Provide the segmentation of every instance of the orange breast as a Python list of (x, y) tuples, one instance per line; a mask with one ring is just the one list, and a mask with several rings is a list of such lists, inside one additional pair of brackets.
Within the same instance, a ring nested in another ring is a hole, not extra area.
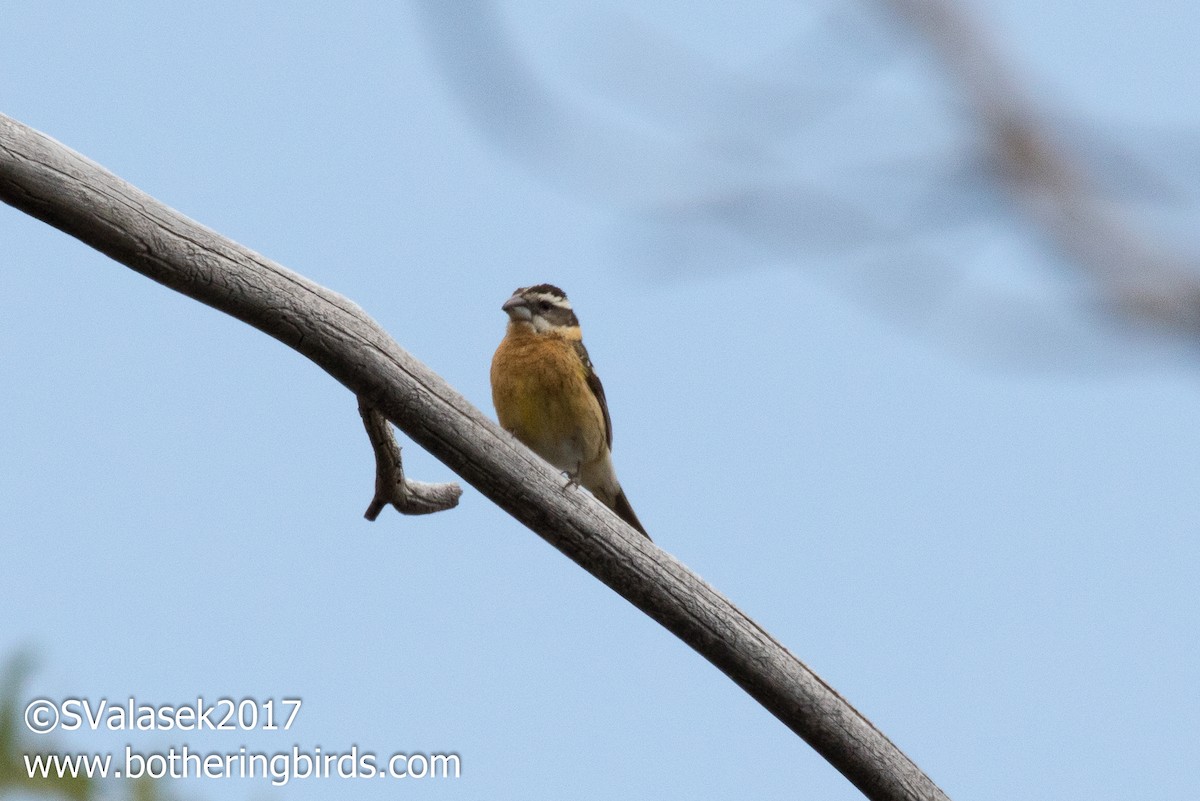
[(586, 382), (586, 370), (568, 339), (552, 335), (509, 330), (494, 355), (491, 371), (493, 401), (500, 425), (557, 468), (564, 471), (576, 472), (581, 464), (596, 459), (605, 447), (604, 420), (599, 404)]

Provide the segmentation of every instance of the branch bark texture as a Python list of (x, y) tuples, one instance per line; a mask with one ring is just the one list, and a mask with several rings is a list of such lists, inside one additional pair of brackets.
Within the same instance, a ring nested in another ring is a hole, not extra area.
[(400, 447), (393, 438), (389, 422), (379, 411), (363, 403), (360, 397), (359, 409), (376, 461), (375, 494), (364, 515), (367, 520), (375, 521), (386, 506), (391, 505), (402, 514), (413, 515), (428, 514), (447, 510), (456, 506), (462, 491), (456, 483), (431, 484), (409, 480), (404, 473)]
[(404, 350), (353, 302), (194, 222), (45, 135), (0, 114), (0, 199), (46, 222), (154, 280), (250, 324), (305, 355), (486, 496), (703, 655), (800, 736), (871, 799), (886, 801), (946, 799), (940, 789), (874, 726), (763, 629), (681, 563), (628, 526), (585, 492), (563, 492), (559, 474), (482, 414), (438, 376)]

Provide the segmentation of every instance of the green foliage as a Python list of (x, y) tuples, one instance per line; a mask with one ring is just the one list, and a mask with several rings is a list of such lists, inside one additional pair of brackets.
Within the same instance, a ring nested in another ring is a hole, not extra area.
[[(27, 652), (18, 652), (8, 660), (0, 672), (0, 799), (21, 795), (76, 801), (91, 801), (101, 795), (101, 781), (83, 776), (30, 776), (25, 765), (25, 757), (56, 752), (53, 743), (39, 737), (36, 743), (28, 739), (23, 721), (25, 698), (22, 691), (35, 666), (34, 658)], [(148, 779), (114, 780), (124, 796), (133, 801), (168, 801), (161, 782)], [(122, 797), (105, 792), (105, 797)]]
[(31, 794), (83, 801), (93, 798), (95, 794), (95, 782), (87, 777), (30, 777), (25, 767), (24, 757), (49, 752), (47, 746), (41, 743), (36, 746), (26, 740), (22, 723), (23, 704), (21, 691), (34, 667), (34, 660), (28, 652), (18, 652), (8, 660), (0, 674), (0, 798), (15, 793)]

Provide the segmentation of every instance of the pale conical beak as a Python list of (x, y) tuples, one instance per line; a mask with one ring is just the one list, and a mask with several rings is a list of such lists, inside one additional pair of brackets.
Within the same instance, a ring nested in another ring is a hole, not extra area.
[(519, 295), (513, 295), (502, 305), (501, 309), (508, 314), (512, 320), (528, 321), (532, 319), (532, 314), (525, 299)]

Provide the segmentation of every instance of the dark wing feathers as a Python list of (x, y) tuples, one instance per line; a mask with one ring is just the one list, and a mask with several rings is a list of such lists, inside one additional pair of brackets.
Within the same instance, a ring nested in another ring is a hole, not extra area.
[[(582, 342), (574, 341), (574, 347), (586, 370), (586, 382), (599, 403), (604, 419), (606, 440), (610, 450), (612, 445), (612, 429), (611, 420), (602, 383), (595, 372), (586, 349)], [(649, 539), (649, 535), (634, 512), (624, 492), (618, 487), (617, 494), (612, 507), (616, 514)]]
[(611, 419), (602, 383), (596, 374), (585, 346), (579, 341), (574, 341), (574, 346), (577, 354), (586, 368), (586, 383), (598, 401), (604, 418), (606, 442), (611, 450), (613, 438)]

